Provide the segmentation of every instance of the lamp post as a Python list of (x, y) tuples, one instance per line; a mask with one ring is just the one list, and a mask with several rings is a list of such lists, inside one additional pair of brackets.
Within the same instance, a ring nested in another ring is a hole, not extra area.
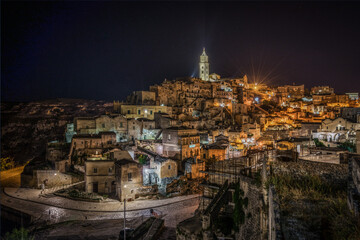
[(124, 202), (124, 240), (126, 240), (126, 197), (125, 195)]
[[(124, 193), (125, 198), (124, 196), (124, 240), (126, 240), (126, 199), (127, 195), (125, 194)], [(124, 189), (125, 188), (128, 186), (124, 185)]]

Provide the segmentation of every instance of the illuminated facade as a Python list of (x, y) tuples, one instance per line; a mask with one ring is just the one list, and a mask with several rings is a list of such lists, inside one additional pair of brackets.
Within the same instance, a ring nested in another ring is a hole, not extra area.
[(200, 57), (199, 68), (199, 78), (205, 81), (209, 81), (209, 67), (208, 56), (206, 55), (205, 48), (203, 48), (203, 52)]

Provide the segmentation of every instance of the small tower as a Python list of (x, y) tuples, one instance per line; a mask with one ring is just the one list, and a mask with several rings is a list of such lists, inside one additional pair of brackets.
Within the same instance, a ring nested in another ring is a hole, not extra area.
[(200, 57), (199, 68), (199, 78), (205, 81), (209, 81), (209, 67), (208, 56), (206, 55), (205, 48), (203, 48), (203, 51)]

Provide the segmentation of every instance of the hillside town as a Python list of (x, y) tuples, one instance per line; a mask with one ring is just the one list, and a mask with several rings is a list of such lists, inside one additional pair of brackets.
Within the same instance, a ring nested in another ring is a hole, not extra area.
[[(136, 91), (122, 100), (114, 100), (111, 108), (100, 115), (77, 116), (73, 119), (64, 120), (63, 139), (53, 139), (46, 144), (44, 154), (31, 160), (21, 174), (21, 187), (15, 192), (4, 190), (7, 195), (27, 198), (25, 189), (37, 189), (35, 199), (50, 199), (54, 197), (79, 202), (104, 205), (119, 204), (124, 211), (121, 219), (125, 217), (125, 203), (136, 210), (137, 202), (144, 208), (156, 201), (166, 201), (187, 196), (197, 196), (197, 201), (193, 211), (180, 220), (175, 221), (176, 239), (322, 239), (323, 227), (328, 223), (339, 222), (342, 218), (333, 219), (325, 217), (320, 199), (325, 206), (335, 190), (341, 199), (336, 198), (348, 212), (341, 217), (348, 219), (350, 226), (360, 217), (360, 112), (359, 92), (339, 93), (330, 86), (317, 86), (309, 88), (297, 84), (274, 86), (269, 83), (254, 81), (245, 75), (234, 78), (225, 78), (212, 72), (208, 56), (204, 48), (199, 58), (199, 76), (179, 78), (171, 80), (165, 79), (161, 84), (150, 86), (148, 90)], [(145, 224), (138, 224), (128, 233), (128, 239), (154, 239), (161, 238), (163, 222), (158, 224), (158, 219), (167, 222), (160, 216), (164, 213), (157, 212), (153, 222), (143, 231)], [(333, 186), (327, 190), (308, 189), (299, 196), (294, 189), (305, 191), (299, 183), (316, 181), (321, 186)], [(344, 233), (351, 237), (360, 233), (360, 228)], [(299, 218), (299, 208), (308, 214)], [(286, 181), (290, 184), (285, 191), (282, 184)], [(308, 202), (307, 195), (313, 200), (316, 192), (316, 201)], [(55, 218), (47, 224), (60, 222)], [(322, 212), (314, 215), (316, 209)], [(336, 234), (327, 229), (328, 234)], [(92, 219), (86, 216), (83, 220)]]

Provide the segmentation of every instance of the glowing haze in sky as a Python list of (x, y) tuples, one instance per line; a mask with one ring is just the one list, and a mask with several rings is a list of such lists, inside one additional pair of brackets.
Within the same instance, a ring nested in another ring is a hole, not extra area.
[(274, 84), (305, 84), (308, 88), (314, 85), (329, 85), (335, 88), (338, 93), (360, 91), (360, 69), (359, 65), (360, 47), (360, 4), (355, 2), (344, 3), (308, 2), (273, 3), (199, 2), (79, 2), (2, 2), (2, 50), (2, 59), (1, 86), (2, 100), (11, 101), (23, 101), (54, 98), (75, 98), (120, 100), (135, 90), (146, 90), (150, 85), (161, 83), (165, 78), (170, 79), (186, 76), (197, 76), (199, 56), (205, 46), (210, 62), (210, 72), (219, 74), (223, 77), (231, 77), (242, 76), (245, 72), (251, 80)]

